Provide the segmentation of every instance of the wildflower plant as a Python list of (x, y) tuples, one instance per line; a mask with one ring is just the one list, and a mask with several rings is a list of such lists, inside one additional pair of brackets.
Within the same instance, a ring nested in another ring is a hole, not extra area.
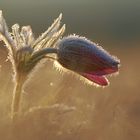
[[(5, 44), (8, 51), (8, 59), (11, 61), (14, 74), (15, 87), (13, 92), (12, 109), (11, 115), (14, 121), (17, 117), (19, 112), (20, 106), (21, 97), (22, 89), (26, 81), (29, 77), (29, 75), (34, 69), (37, 65), (42, 59), (52, 58), (53, 60), (58, 62), (62, 67), (74, 72), (82, 76), (92, 82), (98, 84), (96, 85), (105, 86), (110, 84), (105, 76), (118, 71), (118, 67), (120, 62), (117, 58), (112, 56), (101, 47), (85, 38), (74, 35), (71, 35), (67, 37), (62, 38), (62, 36), (65, 31), (65, 24), (60, 27), (60, 23), (62, 18), (62, 14), (58, 17), (50, 27), (41, 36), (36, 39), (34, 37), (32, 30), (30, 26), (24, 26), (20, 28), (19, 24), (12, 25), (12, 30), (13, 31), (9, 32), (6, 22), (2, 14), (2, 11), (0, 11), (0, 39), (4, 41)], [(47, 54), (55, 54), (55, 58), (53, 55), (51, 57)]]
[(3, 40), (6, 45), (6, 47), (8, 50), (8, 57), (12, 64), (12, 65), (14, 72), (15, 89), (14, 89), (12, 105), (12, 118), (16, 117), (19, 110), (20, 100), (21, 96), (22, 88), (30, 73), (34, 68), (38, 62), (42, 59), (47, 57), (46, 55), (50, 53), (56, 53), (56, 49), (52, 48), (49, 46), (53, 46), (60, 37), (61, 37), (65, 30), (65, 25), (63, 25), (60, 29), (60, 23), (62, 16), (62, 14), (57, 18), (48, 30), (41, 35), (38, 39), (35, 39), (30, 26), (23, 26), (20, 31), (19, 25), (17, 24), (13, 25), (12, 28), (12, 33), (9, 32), (8, 29), (7, 25), (4, 18), (3, 19), (2, 11), (0, 11), (0, 36), (1, 40)]

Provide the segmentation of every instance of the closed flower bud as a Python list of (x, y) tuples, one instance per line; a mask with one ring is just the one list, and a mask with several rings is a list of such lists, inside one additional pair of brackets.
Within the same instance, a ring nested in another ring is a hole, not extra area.
[(104, 86), (108, 85), (109, 83), (105, 75), (113, 73), (118, 71), (118, 64), (120, 63), (118, 59), (112, 56), (106, 51), (103, 48), (92, 42), (83, 37), (73, 36), (69, 36), (64, 38), (57, 44), (58, 50), (57, 54), (58, 58), (58, 62), (64, 67), (77, 73), (78, 73), (89, 80), (99, 85)]

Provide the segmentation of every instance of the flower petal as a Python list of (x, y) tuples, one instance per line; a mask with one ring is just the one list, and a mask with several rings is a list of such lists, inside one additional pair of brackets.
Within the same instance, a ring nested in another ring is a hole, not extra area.
[(88, 72), (86, 73), (93, 75), (101, 76), (111, 74), (117, 72), (118, 72), (118, 67), (114, 68), (116, 67), (112, 68), (110, 68), (98, 69), (94, 71)]
[(77, 36), (69, 36), (62, 39), (62, 40), (58, 42), (57, 46), (58, 48), (58, 52), (57, 54), (58, 58), (58, 62), (64, 67), (78, 73), (85, 73), (97, 75), (101, 75), (110, 74), (115, 72), (118, 71), (118, 67), (119, 63), (120, 63), (118, 59), (112, 56), (106, 51), (101, 47), (94, 43), (90, 41), (85, 38)]
[(99, 76), (86, 73), (81, 73), (83, 74), (79, 74), (91, 81), (101, 86), (107, 86), (109, 83), (106, 77), (104, 76)]

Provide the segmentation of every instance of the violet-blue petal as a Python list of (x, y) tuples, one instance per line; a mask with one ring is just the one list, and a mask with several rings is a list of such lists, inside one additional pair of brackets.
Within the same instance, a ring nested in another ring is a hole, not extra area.
[(120, 62), (117, 58), (111, 55), (101, 47), (98, 45), (90, 41), (83, 37), (75, 36), (68, 36), (59, 41), (57, 45), (58, 50), (57, 52), (58, 62), (64, 67), (75, 72), (80, 74), (91, 81), (93, 81), (93, 82), (103, 86), (108, 85), (108, 82), (106, 78), (105, 79), (105, 75), (110, 74), (111, 74), (118, 71), (118, 69)]

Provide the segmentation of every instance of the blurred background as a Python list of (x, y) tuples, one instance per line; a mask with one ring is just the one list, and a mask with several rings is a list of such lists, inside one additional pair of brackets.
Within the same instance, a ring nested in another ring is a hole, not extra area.
[[(13, 131), (13, 127), (10, 123), (10, 106), (12, 99), (13, 84), (12, 77), (12, 71), (10, 61), (6, 62), (7, 52), (3, 44), (1, 42), (0, 51), (0, 122), (0, 139), (7, 140), (26, 140), (56, 140), (54, 139), (61, 140), (108, 140), (139, 140), (140, 136), (140, 91), (139, 87), (140, 83), (139, 65), (140, 55), (140, 0), (84, 0), (41, 0), (37, 1), (33, 0), (26, 0), (22, 1), (18, 0), (0, 0), (0, 9), (1, 9), (9, 27), (18, 22), (21, 26), (26, 25), (31, 25), (36, 37), (46, 30), (60, 13), (63, 13), (63, 18), (62, 23), (66, 23), (66, 30), (65, 35), (69, 35), (74, 33), (88, 38), (94, 42), (98, 43), (112, 54), (118, 57), (121, 61), (120, 73), (116, 76), (109, 77), (110, 86), (105, 88), (97, 88), (93, 86), (87, 85), (73, 76), (68, 74), (61, 74), (57, 71), (55, 69), (52, 62), (48, 62), (33, 76), (25, 87), (22, 99), (22, 111), (28, 112), (29, 108), (40, 106), (44, 107), (56, 104), (62, 104), (71, 107), (75, 107), (76, 111), (69, 112), (62, 115), (56, 111), (41, 110), (36, 112), (31, 113), (20, 119)], [(55, 124), (51, 122), (55, 120)]]

